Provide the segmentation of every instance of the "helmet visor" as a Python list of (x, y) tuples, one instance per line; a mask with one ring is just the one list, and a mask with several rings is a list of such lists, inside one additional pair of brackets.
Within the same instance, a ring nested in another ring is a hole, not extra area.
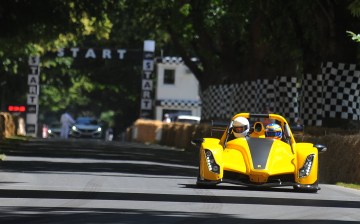
[(247, 128), (247, 126), (240, 126), (238, 127), (233, 127), (233, 131), (236, 133), (243, 133)]
[(265, 137), (270, 137), (281, 138), (281, 132), (279, 131), (266, 131), (265, 133)]

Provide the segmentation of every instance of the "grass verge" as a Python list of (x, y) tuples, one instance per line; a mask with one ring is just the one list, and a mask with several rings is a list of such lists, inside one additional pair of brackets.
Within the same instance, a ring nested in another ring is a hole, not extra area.
[(336, 185), (345, 187), (355, 189), (360, 190), (360, 185), (358, 184), (352, 184), (340, 182), (336, 183)]
[(0, 161), (4, 161), (6, 159), (6, 155), (4, 154), (0, 154)]

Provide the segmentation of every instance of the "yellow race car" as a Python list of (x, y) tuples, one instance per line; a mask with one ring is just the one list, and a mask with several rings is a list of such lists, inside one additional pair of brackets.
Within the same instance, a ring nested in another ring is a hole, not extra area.
[[(201, 187), (223, 183), (230, 183), (248, 186), (265, 187), (273, 187), (292, 186), (296, 190), (316, 193), (320, 189), (318, 186), (318, 154), (328, 149), (323, 145), (308, 143), (297, 143), (294, 138), (293, 134), (289, 125), (285, 118), (280, 115), (274, 114), (260, 114), (240, 113), (235, 115), (224, 129), (222, 136), (219, 138), (204, 138), (192, 140), (193, 144), (199, 147), (199, 171), (196, 184)], [(236, 123), (238, 119), (249, 120), (248, 124), (237, 128)], [(245, 135), (239, 137), (237, 133), (244, 131)]]

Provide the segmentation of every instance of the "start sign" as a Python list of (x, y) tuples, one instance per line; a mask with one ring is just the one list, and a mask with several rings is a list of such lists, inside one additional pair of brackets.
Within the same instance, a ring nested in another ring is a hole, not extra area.
[[(29, 67), (28, 80), (28, 84), (29, 90), (27, 96), (27, 106), (28, 110), (26, 112), (26, 130), (27, 134), (31, 136), (36, 137), (37, 130), (38, 116), (38, 111), (39, 103), (38, 103), (40, 83), (39, 81), (40, 71), (40, 57), (38, 56), (30, 56), (28, 62)], [(20, 111), (18, 112), (23, 112), (19, 110), (23, 110), (25, 111), (25, 107), (18, 107), (14, 106), (10, 107), (9, 105), (8, 110), (14, 110), (12, 111), (18, 110)]]
[(98, 58), (107, 59), (116, 59), (123, 60), (127, 51), (124, 49), (93, 49), (95, 48), (82, 49), (77, 47), (73, 47), (68, 49), (62, 48), (58, 50), (57, 55), (59, 57), (71, 56), (74, 58), (96, 59)]

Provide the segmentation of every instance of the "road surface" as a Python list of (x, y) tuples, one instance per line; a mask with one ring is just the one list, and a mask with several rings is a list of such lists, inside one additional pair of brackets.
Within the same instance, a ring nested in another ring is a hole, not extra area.
[(321, 190), (316, 194), (295, 192), (290, 188), (278, 188), (270, 190), (260, 190), (232, 185), (220, 185), (212, 189), (199, 189), (195, 187), (196, 175), (196, 154), (178, 149), (155, 145), (147, 145), (135, 143), (110, 142), (87, 140), (73, 140), (63, 141), (50, 139), (48, 140), (34, 140), (27, 142), (0, 143), (0, 153), (6, 154), (6, 160), (0, 163), (0, 223), (32, 224), (53, 223), (63, 224), (72, 223), (76, 224), (83, 223), (123, 223), (127, 224), (134, 223), (205, 223), (209, 224), (216, 223), (318, 223), (331, 224), (360, 222), (360, 191), (331, 185), (320, 184)]

